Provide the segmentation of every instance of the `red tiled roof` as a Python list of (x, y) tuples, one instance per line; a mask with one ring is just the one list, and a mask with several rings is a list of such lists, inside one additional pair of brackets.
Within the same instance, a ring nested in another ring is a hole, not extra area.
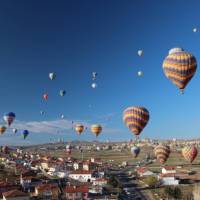
[(13, 190), (6, 192), (2, 193), (3, 196), (6, 197), (16, 197), (29, 196), (29, 195), (25, 193), (18, 190)]
[(78, 171), (73, 171), (69, 174), (92, 174), (92, 171), (88, 171), (84, 170), (79, 171), (77, 170)]
[(139, 173), (145, 173), (146, 172), (146, 168), (144, 167), (140, 167), (142, 168), (138, 168), (137, 171)]
[(167, 166), (163, 167), (165, 170), (175, 170), (175, 167), (173, 166)]
[(83, 185), (81, 186), (66, 186), (65, 191), (67, 193), (88, 193), (89, 190), (87, 185)]
[(59, 189), (57, 185), (49, 184), (43, 184), (36, 187), (37, 190), (48, 190), (55, 189)]

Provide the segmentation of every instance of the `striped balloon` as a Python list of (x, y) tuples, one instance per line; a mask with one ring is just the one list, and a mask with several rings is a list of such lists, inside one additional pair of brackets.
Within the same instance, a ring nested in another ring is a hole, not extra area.
[(149, 113), (147, 109), (143, 107), (129, 107), (124, 111), (123, 116), (123, 120), (124, 122), (132, 133), (133, 133), (137, 136), (140, 135), (140, 134), (144, 128), (147, 124), (149, 120)]
[(100, 134), (102, 130), (102, 126), (98, 124), (93, 124), (91, 127), (91, 132), (95, 134), (96, 136), (96, 137)]
[(84, 130), (84, 126), (81, 124), (76, 124), (75, 126), (75, 130), (78, 134), (79, 136)]
[(193, 145), (189, 146), (189, 145), (185, 147), (182, 149), (182, 154), (186, 161), (190, 162), (191, 164), (193, 162), (196, 157), (198, 153), (197, 148)]
[(174, 48), (169, 51), (169, 54), (165, 59), (163, 63), (163, 69), (166, 76), (168, 78), (182, 91), (183, 91), (186, 86), (195, 74), (197, 67), (197, 62), (195, 57), (190, 53), (184, 51), (183, 49), (179, 48)]
[(157, 159), (161, 164), (164, 164), (167, 160), (170, 154), (170, 150), (169, 146), (161, 144), (159, 144), (159, 145), (155, 147), (154, 152)]

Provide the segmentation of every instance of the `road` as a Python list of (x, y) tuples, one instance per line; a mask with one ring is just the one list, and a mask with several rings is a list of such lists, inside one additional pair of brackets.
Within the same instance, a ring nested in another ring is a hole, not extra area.
[(147, 198), (142, 190), (138, 187), (137, 182), (134, 178), (127, 174), (126, 171), (129, 169), (125, 169), (121, 170), (117, 170), (108, 172), (115, 177), (121, 186), (123, 192), (119, 195), (119, 199), (124, 200), (149, 200), (149, 198)]

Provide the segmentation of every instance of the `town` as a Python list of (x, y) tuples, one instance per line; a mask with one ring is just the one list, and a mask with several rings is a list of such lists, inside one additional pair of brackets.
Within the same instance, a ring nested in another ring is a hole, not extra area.
[[(120, 142), (88, 142), (54, 143), (20, 148), (3, 146), (1, 147), (0, 166), (0, 199), (6, 200), (10, 200), (14, 199), (18, 200), (39, 199), (65, 200), (108, 199), (112, 200), (119, 199), (131, 199), (135, 200), (156, 199), (165, 199), (171, 194), (173, 189), (176, 188), (174, 195), (178, 195), (176, 199), (193, 199), (194, 194), (200, 180), (200, 174), (199, 169), (200, 163), (198, 158), (192, 165), (184, 161), (179, 154), (179, 147), (185, 145), (186, 141), (170, 140), (165, 142), (169, 143), (171, 148), (172, 154), (167, 163), (163, 166), (158, 163), (152, 151), (154, 144), (159, 141), (145, 139), (140, 141), (141, 155), (134, 159), (130, 153), (130, 147), (133, 145), (134, 141)], [(200, 140), (192, 140), (188, 143), (198, 145), (200, 144)]]

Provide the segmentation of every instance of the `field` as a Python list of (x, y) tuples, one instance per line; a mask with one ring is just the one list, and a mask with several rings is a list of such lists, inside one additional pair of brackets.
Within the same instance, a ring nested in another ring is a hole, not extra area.
[[(120, 164), (124, 161), (128, 161), (129, 164), (134, 164), (139, 161), (144, 160), (147, 155), (148, 155), (153, 159), (154, 159), (154, 155), (153, 148), (151, 147), (141, 147), (141, 152), (137, 158), (136, 159), (131, 155), (130, 150), (124, 149), (126, 150), (118, 151), (109, 150), (93, 151), (95, 150), (87, 151), (83, 151), (83, 154), (80, 152), (76, 150), (72, 150), (72, 152), (71, 156), (81, 161), (83, 156), (83, 160), (87, 160), (91, 158), (92, 157), (97, 158), (101, 158), (103, 161), (110, 162), (112, 161), (115, 164)], [(183, 155), (182, 157), (181, 152), (173, 151), (172, 151), (169, 158), (165, 164), (165, 165), (172, 166), (180, 166), (180, 170), (184, 170), (195, 171), (200, 173), (200, 156), (197, 156), (197, 157), (193, 163), (191, 164), (184, 160)], [(48, 155), (50, 155), (56, 157), (66, 157), (68, 156), (65, 151), (66, 150), (56, 150), (54, 151), (52, 150), (48, 151)], [(149, 163), (148, 168), (156, 172), (160, 172), (161, 167), (162, 165), (157, 161), (150, 164)], [(47, 154), (47, 151), (42, 151), (39, 153)]]

